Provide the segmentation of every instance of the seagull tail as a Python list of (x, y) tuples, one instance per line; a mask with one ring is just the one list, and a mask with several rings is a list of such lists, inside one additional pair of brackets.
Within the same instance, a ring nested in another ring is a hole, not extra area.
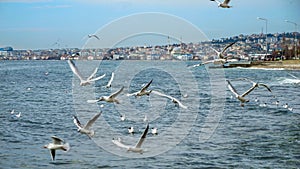
[(93, 137), (95, 134), (94, 130), (90, 130), (92, 131), (88, 134), (89, 138)]
[(63, 151), (69, 151), (70, 150), (70, 146), (69, 143), (65, 143), (62, 148)]

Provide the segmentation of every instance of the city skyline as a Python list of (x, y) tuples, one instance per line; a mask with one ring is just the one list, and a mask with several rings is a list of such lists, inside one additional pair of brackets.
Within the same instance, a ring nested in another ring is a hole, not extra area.
[[(62, 47), (72, 48), (75, 47), (80, 48), (86, 44), (88, 34), (96, 33), (110, 24), (128, 17), (145, 13), (160, 13), (165, 16), (177, 17), (179, 21), (189, 23), (199, 29), (209, 39), (215, 39), (245, 34), (259, 33), (266, 30), (264, 21), (257, 19), (257, 17), (266, 18), (268, 21), (268, 33), (294, 32), (296, 27), (292, 24), (284, 21), (287, 20), (297, 23), (299, 32), (299, 24), (300, 13), (297, 8), (300, 4), (300, 1), (294, 0), (283, 1), (275, 0), (271, 0), (261, 1), (257, 0), (249, 1), (229, 1), (233, 8), (227, 9), (218, 8), (216, 3), (206, 0), (197, 1), (195, 0), (184, 1), (176, 0), (172, 1), (168, 0), (165, 1), (127, 0), (98, 1), (94, 0), (85, 1), (81, 0), (72, 1), (66, 0), (59, 1), (45, 0), (0, 0), (0, 18), (2, 23), (0, 26), (0, 47), (12, 46), (15, 49), (44, 49)], [(181, 38), (187, 42), (192, 41), (189, 37), (193, 36), (190, 30), (182, 30), (182, 35), (174, 35), (177, 40)], [(150, 21), (146, 19), (144, 20), (139, 20), (139, 25), (145, 25)], [(112, 39), (114, 35), (118, 30), (112, 30), (108, 36)], [(126, 25), (125, 29), (133, 29), (138, 25)], [(165, 27), (167, 23), (163, 20), (162, 27)], [(174, 27), (166, 27), (172, 32)], [(101, 41), (109, 41), (110, 38), (105, 38)], [(167, 34), (163, 32), (164, 36), (168, 36)]]

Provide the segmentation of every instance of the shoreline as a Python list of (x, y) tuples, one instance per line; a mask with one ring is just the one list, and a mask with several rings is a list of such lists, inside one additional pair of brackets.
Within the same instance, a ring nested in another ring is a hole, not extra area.
[(254, 62), (248, 67), (251, 68), (255, 68), (272, 69), (278, 69), (295, 70), (300, 70), (300, 60), (284, 60), (282, 61), (268, 61)]

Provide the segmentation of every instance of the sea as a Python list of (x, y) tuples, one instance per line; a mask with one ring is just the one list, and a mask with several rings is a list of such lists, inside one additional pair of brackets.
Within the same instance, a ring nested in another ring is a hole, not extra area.
[[(80, 86), (79, 78), (75, 76), (69, 66), (67, 61), (0, 61), (0, 146), (0, 168), (136, 168), (300, 168), (300, 70), (270, 69), (240, 68), (213, 68), (209, 66), (191, 67), (197, 61), (83, 61), (74, 61), (82, 77), (88, 78), (97, 67), (96, 77), (105, 74), (105, 77), (86, 86)], [(90, 129), (95, 130), (95, 135), (91, 138), (78, 132), (73, 120), (73, 116), (77, 116), (81, 123), (86, 124), (97, 112), (102, 112), (100, 117), (92, 125)], [(265, 84), (270, 88), (271, 92), (261, 85), (245, 97), (250, 101), (242, 106), (227, 86), (228, 79), (240, 95), (254, 85), (247, 79)], [(66, 152), (57, 149), (54, 162), (48, 150), (42, 147), (47, 144), (52, 142), (51, 136), (57, 136), (70, 145), (70, 150)], [(135, 97), (126, 95), (138, 91), (152, 79), (148, 90), (156, 91), (177, 99), (188, 108), (180, 107), (169, 98), (152, 93), (148, 96)], [(144, 151), (139, 154), (113, 144), (112, 139), (120, 139), (123, 144), (135, 147), (146, 127), (149, 123), (149, 129), (141, 147)], [(92, 100), (104, 96), (108, 96), (122, 88), (124, 89), (117, 97), (119, 104), (106, 102), (88, 103), (87, 100)], [(112, 75), (114, 71), (114, 77), (111, 88), (105, 87)], [(132, 126), (135, 130), (135, 134), (129, 134), (127, 129)], [(151, 134), (151, 128), (158, 128), (158, 134)], [(125, 116), (125, 121), (121, 121), (119, 116)], [(284, 104), (288, 104), (288, 108), (283, 108)], [(21, 112), (21, 117), (15, 116)], [(147, 121), (142, 120), (146, 117)]]

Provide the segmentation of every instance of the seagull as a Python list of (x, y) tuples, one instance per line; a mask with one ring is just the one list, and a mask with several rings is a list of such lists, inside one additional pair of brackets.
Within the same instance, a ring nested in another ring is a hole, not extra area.
[(143, 86), (141, 90), (134, 93), (128, 94), (126, 95), (129, 96), (137, 96), (135, 97), (139, 96), (148, 95), (149, 96), (152, 91), (153, 90), (149, 90), (147, 91), (148, 88), (151, 84), (153, 80), (154, 79), (150, 80), (147, 84)]
[(275, 104), (278, 108), (279, 105), (279, 103), (278, 99), (275, 103)]
[(120, 117), (121, 121), (125, 121), (126, 118), (125, 115), (121, 115)]
[(219, 60), (221, 61), (225, 60), (226, 63), (227, 57), (228, 56), (224, 56), (225, 51), (230, 47), (238, 41), (234, 41), (236, 42), (233, 42), (229, 44), (226, 46), (225, 45), (225, 49), (224, 47), (221, 52), (220, 52), (215, 49), (211, 47), (211, 49), (215, 51), (217, 54)]
[(288, 108), (289, 111), (293, 111), (293, 108), (289, 107)]
[(123, 90), (124, 87), (122, 87), (122, 88), (112, 94), (108, 96), (103, 96), (98, 99), (94, 100), (87, 100), (88, 103), (95, 103), (101, 101), (105, 101), (111, 103), (115, 102), (115, 103), (119, 104), (120, 102), (116, 99), (115, 98), (116, 96), (120, 94)]
[(112, 72), (111, 77), (107, 85), (106, 84), (106, 88), (110, 88), (113, 80), (114, 78), (114, 72)]
[(157, 128), (153, 128), (152, 127), (151, 132), (153, 135), (157, 135), (158, 133), (158, 132)]
[(143, 121), (146, 122), (148, 121), (148, 119), (146, 115), (145, 114)]
[(257, 83), (247, 79), (241, 79), (243, 80), (247, 80), (253, 83), (253, 86), (244, 93), (241, 95), (240, 96), (232, 85), (229, 80), (226, 80), (228, 84), (228, 87), (230, 90), (241, 103), (241, 106), (243, 106), (243, 103), (248, 102), (250, 101), (244, 98), (246, 96), (257, 87), (262, 86), (266, 88), (267, 88), (268, 91), (271, 92), (271, 89), (266, 85), (261, 83)]
[(187, 109), (187, 106), (183, 105), (179, 100), (173, 97), (162, 93), (157, 91), (152, 91), (154, 95), (155, 94), (156, 94), (160, 96), (168, 98), (176, 105), (177, 105), (182, 108)]
[(21, 112), (20, 112), (14, 116), (18, 117), (16, 118), (20, 118), (21, 116)]
[(93, 34), (89, 34), (88, 37), (89, 38), (95, 37), (96, 39), (100, 40), (100, 39), (97, 35)]
[(267, 103), (262, 103), (264, 104), (260, 104), (261, 107), (267, 107)]
[(45, 148), (46, 148), (50, 150), (52, 160), (54, 161), (55, 159), (55, 151), (58, 150), (69, 151), (70, 148), (69, 143), (62, 144), (64, 141), (61, 139), (55, 136), (52, 136), (53, 143), (50, 143), (42, 147)]
[(84, 79), (82, 75), (80, 73), (74, 62), (72, 60), (68, 60), (68, 63), (72, 71), (80, 80), (80, 86), (85, 86), (91, 84), (91, 82), (99, 80), (103, 78), (104, 76), (105, 78), (105, 74), (96, 78), (93, 78), (97, 72), (98, 68), (96, 68), (92, 74), (86, 79)]
[(288, 104), (287, 102), (284, 106), (283, 104), (283, 108), (288, 108)]
[(73, 119), (74, 124), (78, 127), (78, 132), (83, 133), (81, 134), (86, 134), (91, 140), (91, 137), (93, 137), (95, 133), (94, 130), (91, 130), (89, 129), (97, 119), (98, 119), (102, 112), (100, 112), (98, 113), (83, 126), (80, 122), (78, 118), (74, 115), (73, 117), (74, 121)]
[(122, 148), (124, 148), (128, 150), (126, 151), (131, 151), (137, 153), (141, 153), (141, 154), (143, 153), (143, 149), (141, 148), (142, 144), (144, 141), (148, 132), (149, 126), (149, 124), (147, 124), (147, 126), (140, 138), (136, 145), (135, 146), (131, 146), (125, 145), (119, 140), (121, 139), (113, 139), (112, 142), (118, 146)]
[(212, 0), (210, 1), (215, 1), (218, 5), (218, 7), (225, 8), (229, 8), (233, 7), (228, 5), (230, 1), (231, 0), (223, 0), (225, 1), (221, 3), (220, 1), (216, 0)]
[(11, 114), (14, 114), (15, 112), (14, 108), (11, 112)]
[(134, 128), (132, 126), (128, 128), (128, 132), (131, 134), (134, 134)]
[(233, 42), (224, 47), (221, 52), (220, 52), (215, 49), (211, 47), (211, 49), (215, 51), (217, 54), (218, 58), (216, 59), (203, 62), (201, 62), (201, 63), (190, 66), (191, 67), (197, 67), (207, 64), (211, 63), (220, 62), (223, 64), (225, 64), (227, 61), (227, 56), (224, 56), (225, 51), (230, 47), (238, 41), (234, 41), (236, 42)]

